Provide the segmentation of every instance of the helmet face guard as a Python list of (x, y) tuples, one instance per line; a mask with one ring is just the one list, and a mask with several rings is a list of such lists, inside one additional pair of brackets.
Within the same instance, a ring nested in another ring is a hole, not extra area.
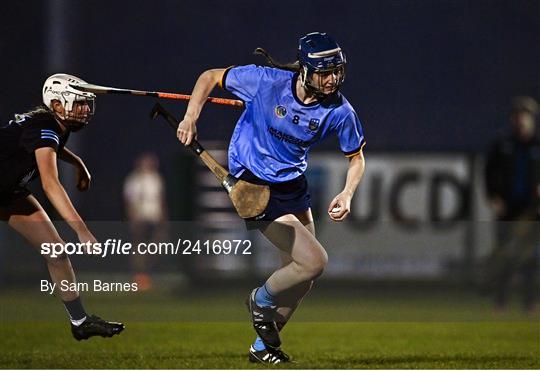
[(56, 74), (51, 76), (45, 81), (42, 92), (43, 98), (43, 102), (49, 109), (53, 110), (53, 101), (59, 101), (62, 105), (64, 109), (63, 115), (56, 114), (66, 125), (72, 131), (77, 131), (83, 128), (89, 123), (95, 112), (95, 94), (81, 91), (70, 86), (85, 83), (85, 81), (74, 76), (63, 74)]
[(315, 32), (307, 35), (300, 39), (298, 53), (298, 58), (301, 68), (300, 74), (302, 83), (305, 88), (313, 94), (319, 97), (325, 97), (338, 91), (345, 79), (345, 71), (346, 59), (344, 54), (338, 44), (331, 38), (327, 34)]
[(305, 87), (315, 95), (322, 97), (330, 95), (338, 91), (345, 79), (345, 65), (343, 64), (334, 68), (324, 69), (311, 69), (307, 66), (302, 66), (301, 73), (302, 82)]
[(87, 97), (77, 94), (72, 98), (62, 103), (65, 110), (62, 118), (71, 131), (77, 131), (85, 127), (90, 121), (94, 115), (95, 111), (95, 98)]

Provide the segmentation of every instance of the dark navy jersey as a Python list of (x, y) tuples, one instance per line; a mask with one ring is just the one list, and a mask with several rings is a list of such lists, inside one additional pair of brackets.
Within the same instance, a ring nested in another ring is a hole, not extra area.
[(245, 101), (245, 109), (235, 128), (229, 148), (229, 166), (231, 174), (239, 177), (246, 168), (260, 178), (270, 182), (277, 183), (288, 181), (297, 178), (305, 172), (307, 165), (307, 157), (309, 149), (318, 142), (331, 134), (337, 135), (342, 152), (347, 156), (353, 156), (359, 153), (365, 143), (362, 126), (353, 108), (341, 93), (337, 93), (320, 102), (305, 104), (296, 96), (296, 85), (298, 74), (274, 68), (250, 65), (230, 68), (226, 70), (221, 86)]
[(5, 126), (0, 128), (0, 191), (9, 191), (24, 187), (32, 180), (39, 176), (35, 154), (36, 149), (44, 147), (51, 147), (57, 152), (62, 150), (69, 136), (69, 132), (63, 133), (52, 113), (46, 112), (41, 112), (33, 114), (18, 114)]

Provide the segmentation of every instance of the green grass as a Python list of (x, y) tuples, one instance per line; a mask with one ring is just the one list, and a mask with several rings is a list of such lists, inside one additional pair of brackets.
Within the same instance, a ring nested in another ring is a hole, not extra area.
[[(283, 336), (286, 349), (296, 358), (297, 363), (286, 366), (290, 368), (515, 368), (534, 369), (540, 366), (538, 343), (538, 327), (527, 323), (304, 323), (290, 324)], [(233, 368), (258, 368), (246, 362), (246, 352), (249, 342), (253, 337), (246, 323), (140, 323), (131, 323), (121, 336), (110, 339), (94, 339), (76, 344), (71, 340), (66, 326), (59, 324), (10, 324), (3, 328), (3, 337), (0, 355), (0, 367), (5, 368)]]
[[(399, 291), (393, 294), (354, 295), (348, 298), (338, 293), (321, 290), (308, 298), (292, 323), (288, 324), (282, 335), (284, 348), (297, 362), (278, 368), (334, 368), (404, 369), (415, 368), (462, 368), (531, 369), (540, 368), (540, 326), (538, 317), (525, 317), (515, 310), (502, 317), (492, 318), (489, 302), (473, 295), (453, 294), (411, 295)], [(134, 368), (268, 368), (247, 363), (247, 350), (254, 336), (242, 304), (245, 289), (229, 292), (174, 295), (164, 292), (130, 295), (87, 295), (85, 301), (90, 309), (107, 318), (124, 320), (127, 326), (122, 335), (109, 339), (95, 338), (78, 343), (71, 338), (63, 310), (55, 299), (43, 294), (31, 295), (26, 292), (0, 294), (0, 368), (97, 368)]]

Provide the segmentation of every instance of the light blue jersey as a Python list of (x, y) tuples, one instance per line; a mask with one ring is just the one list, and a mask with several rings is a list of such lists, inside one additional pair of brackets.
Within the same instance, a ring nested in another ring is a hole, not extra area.
[(237, 122), (229, 147), (229, 168), (232, 175), (239, 177), (246, 168), (261, 179), (274, 183), (289, 181), (303, 174), (307, 167), (307, 153), (312, 146), (333, 132), (337, 134), (341, 149), (346, 156), (353, 156), (359, 153), (365, 143), (362, 126), (354, 110), (342, 94), (338, 93), (322, 102), (314, 102), (306, 105), (297, 98), (295, 88), (298, 75), (291, 72), (274, 68), (250, 65), (230, 68), (226, 71), (221, 86), (245, 102), (245, 110)]

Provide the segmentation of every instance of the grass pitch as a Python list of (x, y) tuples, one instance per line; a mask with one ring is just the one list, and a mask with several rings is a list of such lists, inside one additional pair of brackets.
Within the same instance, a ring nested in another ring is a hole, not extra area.
[[(401, 292), (376, 294), (354, 292), (342, 295), (332, 291), (313, 292), (283, 333), (283, 348), (297, 361), (277, 368), (348, 368), (392, 369), (429, 368), (522, 368), (531, 369), (540, 368), (540, 324), (538, 316), (524, 316), (516, 310), (501, 317), (494, 318), (488, 301), (472, 295), (454, 294), (412, 295)], [(37, 295), (27, 292), (8, 292), (0, 295), (0, 368), (96, 368), (120, 369), (161, 368), (269, 368), (247, 363), (247, 351), (254, 336), (243, 304), (244, 290), (177, 295), (164, 292), (132, 295), (85, 295), (86, 307), (105, 318), (125, 321), (126, 329), (121, 335), (110, 339), (94, 338), (79, 343), (72, 339), (63, 310), (56, 299), (44, 294)]]

